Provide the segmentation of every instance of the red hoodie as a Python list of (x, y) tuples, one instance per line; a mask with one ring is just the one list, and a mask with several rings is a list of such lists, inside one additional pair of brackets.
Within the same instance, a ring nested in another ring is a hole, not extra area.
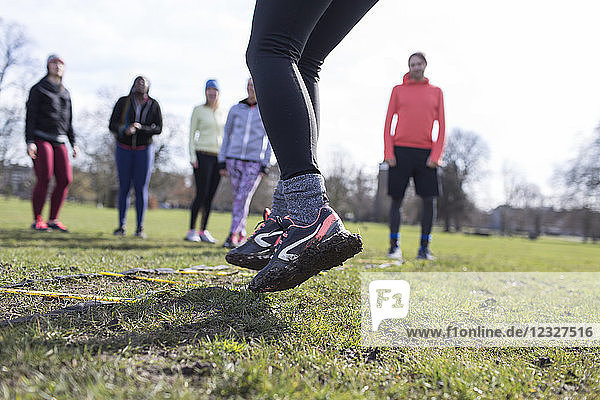
[[(440, 164), (442, 156), (445, 138), (445, 124), (443, 94), (441, 89), (429, 84), (427, 77), (422, 81), (411, 80), (408, 72), (404, 77), (402, 85), (398, 85), (393, 88), (387, 112), (384, 130), (384, 159), (390, 159), (394, 158), (393, 146), (400, 146), (427, 149), (431, 149), (430, 160)], [(436, 119), (439, 124), (439, 133), (436, 143), (432, 139), (433, 124)], [(392, 119), (395, 113), (398, 117), (395, 132), (392, 137), (391, 130)]]

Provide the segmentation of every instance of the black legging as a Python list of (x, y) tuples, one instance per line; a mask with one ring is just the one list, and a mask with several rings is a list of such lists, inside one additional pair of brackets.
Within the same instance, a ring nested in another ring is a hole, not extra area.
[[(421, 227), (421, 244), (426, 246), (424, 236), (427, 236), (431, 234), (434, 217), (435, 203), (436, 198), (431, 196), (432, 197), (422, 197)], [(401, 221), (401, 208), (403, 197), (392, 197), (392, 201), (390, 209), (390, 234), (396, 234), (399, 232)]]
[(198, 168), (194, 168), (194, 176), (195, 180), (196, 194), (191, 207), (191, 212), (190, 229), (195, 229), (197, 218), (200, 208), (203, 210), (200, 229), (205, 231), (212, 205), (212, 202), (218, 186), (220, 179), (217, 157), (197, 152)]
[(248, 66), (252, 75), (264, 125), (281, 170), (281, 179), (287, 179), (307, 173), (319, 173), (316, 157), (317, 153), (316, 147), (320, 121), (319, 112), (318, 75), (325, 58), (341, 41), (378, 0), (257, 0), (255, 8), (251, 37), (246, 56)]

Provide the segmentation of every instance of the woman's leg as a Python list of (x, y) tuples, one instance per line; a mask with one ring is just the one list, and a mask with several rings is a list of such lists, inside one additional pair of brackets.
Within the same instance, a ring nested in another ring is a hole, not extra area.
[(145, 150), (138, 150), (134, 151), (135, 155), (133, 175), (135, 193), (136, 195), (136, 209), (137, 225), (136, 230), (139, 231), (143, 228), (145, 214), (148, 204), (148, 189), (154, 161), (154, 148), (153, 144), (149, 144)]
[(392, 197), (390, 208), (389, 220), (390, 234), (390, 248), (392, 249), (398, 247), (399, 234), (401, 222), (401, 208), (403, 197), (397, 196), (399, 197)]
[(281, 170), (281, 176), (284, 180), (304, 173), (319, 173), (316, 157), (317, 128), (314, 107), (297, 65), (305, 45), (312, 31), (332, 0), (258, 0), (255, 7), (251, 36), (246, 56), (248, 66), (252, 75), (257, 96), (259, 100), (262, 119)]
[(67, 148), (65, 144), (53, 147), (54, 153), (54, 174), (56, 183), (51, 198), (50, 216), (49, 219), (54, 220), (58, 218), (58, 215), (67, 195), (69, 186), (72, 181), (72, 170), (68, 155)]
[(118, 207), (119, 227), (126, 227), (126, 221), (127, 211), (129, 207), (129, 200), (133, 169), (133, 151), (124, 149), (116, 145), (115, 156), (119, 183), (118, 198)]
[[(283, 193), (290, 218), (281, 219), (281, 226), (285, 232), (279, 246), (267, 264), (253, 279), (249, 286), (251, 290), (263, 292), (287, 289), (296, 286), (320, 271), (340, 264), (362, 250), (362, 242), (359, 236), (348, 232), (335, 212), (330, 207), (323, 207), (327, 202), (323, 177), (319, 173), (316, 157), (316, 146), (318, 134), (318, 92), (316, 86), (318, 71), (326, 55), (336, 46), (373, 4), (375, 0), (258, 0), (256, 5), (250, 42), (247, 53), (247, 62), (252, 74), (263, 121), (281, 171)], [(303, 77), (297, 65), (306, 51), (308, 56)], [(314, 89), (311, 96), (304, 80), (312, 76), (314, 80)], [(310, 61), (318, 60), (316, 68), (310, 68)], [(306, 48), (309, 38), (315, 47)]]
[(40, 140), (35, 141), (37, 148), (37, 156), (33, 161), (34, 169), (36, 177), (36, 183), (33, 190), (32, 197), (32, 202), (34, 219), (41, 217), (42, 210), (46, 199), (49, 183), (53, 173), (53, 161), (54, 161), (52, 145), (48, 142)]
[(204, 202), (203, 209), (201, 224), (201, 230), (205, 232), (207, 225), (209, 216), (211, 211), (212, 205), (213, 200), (217, 190), (221, 177), (219, 171), (218, 165), (218, 161), (216, 156), (207, 156), (211, 158), (207, 161), (208, 174), (207, 187), (207, 191)]
[(242, 161), (233, 159), (227, 159), (226, 164), (231, 186), (233, 199), (232, 202), (232, 220), (230, 228), (230, 233), (238, 233), (237, 228), (242, 217), (243, 205), (239, 195), (239, 191), (242, 178), (242, 171), (241, 169)]
[(240, 181), (236, 192), (234, 195), (234, 203), (237, 203), (239, 208), (237, 215), (232, 224), (232, 232), (240, 234), (245, 237), (246, 235), (246, 224), (250, 203), (255, 192), (260, 182), (260, 162), (244, 161), (238, 161), (241, 174)]
[(194, 169), (194, 174), (196, 193), (191, 208), (190, 229), (196, 229), (196, 223), (199, 211), (205, 204), (209, 189), (210, 175), (213, 167), (208, 156), (197, 152), (197, 157), (198, 167)]
[(376, 4), (378, 0), (362, 0), (358, 1), (338, 0), (333, 0), (312, 31), (298, 62), (298, 67), (306, 87), (309, 93), (315, 114), (317, 129), (319, 133), (320, 121), (319, 92), (318, 86), (320, 69), (325, 59), (329, 54), (343, 39), (371, 8)]
[[(316, 146), (318, 134), (318, 72), (324, 59), (371, 7), (377, 1), (371, 0), (352, 1), (342, 0), (298, 0), (282, 2), (277, 0), (262, 0), (257, 3), (255, 11), (250, 42), (247, 53), (247, 61), (253, 77), (263, 121), (281, 170), (281, 177), (284, 181), (284, 194), (289, 212), (294, 219), (306, 224), (314, 221), (320, 207), (326, 202), (324, 182), (319, 172), (316, 157)], [(302, 65), (302, 74), (298, 68)]]
[(435, 218), (436, 197), (432, 196), (426, 196), (422, 198), (422, 203), (421, 226), (421, 235), (420, 248), (427, 248), (431, 240), (431, 234), (433, 222)]

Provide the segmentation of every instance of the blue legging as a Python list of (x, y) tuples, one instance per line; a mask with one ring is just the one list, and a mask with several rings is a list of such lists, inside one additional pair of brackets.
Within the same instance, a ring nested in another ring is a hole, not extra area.
[(152, 144), (141, 150), (130, 150), (122, 148), (117, 145), (115, 153), (119, 183), (118, 201), (119, 217), (119, 222), (120, 226), (126, 226), (126, 216), (129, 205), (129, 197), (132, 180), (134, 186), (136, 202), (137, 230), (143, 227), (144, 218), (148, 203), (148, 188), (154, 160), (154, 147)]

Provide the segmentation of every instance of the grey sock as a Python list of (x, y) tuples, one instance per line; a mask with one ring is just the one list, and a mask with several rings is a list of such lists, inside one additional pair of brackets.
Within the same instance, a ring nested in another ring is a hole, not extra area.
[(285, 199), (283, 192), (283, 185), (282, 180), (279, 180), (275, 189), (273, 196), (273, 201), (271, 209), (271, 215), (276, 216), (283, 217), (288, 215), (287, 207)]
[(305, 174), (282, 181), (283, 185), (283, 192), (287, 206), (288, 213), (294, 222), (307, 225), (312, 223), (317, 219), (320, 208), (325, 205), (327, 201), (324, 178), (319, 174)]

